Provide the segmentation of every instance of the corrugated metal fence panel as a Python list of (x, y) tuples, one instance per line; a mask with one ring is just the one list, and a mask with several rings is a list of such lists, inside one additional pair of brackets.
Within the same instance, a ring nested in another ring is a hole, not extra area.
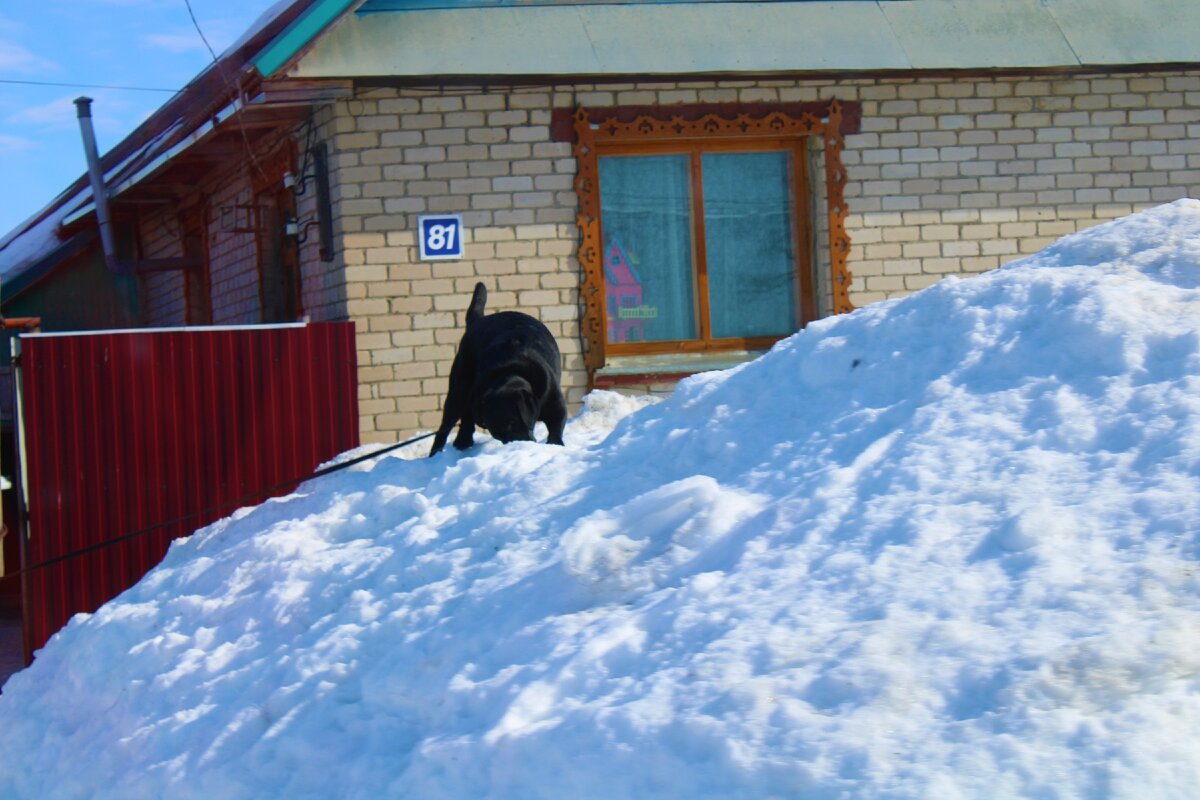
[[(359, 444), (355, 339), (353, 323), (327, 323), (298, 326), (112, 333), (23, 337), (20, 369), (29, 496), (25, 617), (27, 658), (76, 612), (90, 612), (133, 584), (162, 558), (171, 540), (241, 508), (290, 491), (319, 464)], [(106, 546), (104, 544), (152, 526), (162, 527)], [(38, 565), (90, 548), (88, 552), (43, 567)]]

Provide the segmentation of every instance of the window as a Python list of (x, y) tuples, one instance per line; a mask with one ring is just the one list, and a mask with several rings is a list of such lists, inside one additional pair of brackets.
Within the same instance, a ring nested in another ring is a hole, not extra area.
[(680, 116), (639, 116), (627, 123), (580, 108), (575, 114), (582, 235), (580, 257), (584, 270), (586, 356), (591, 382), (608, 357), (765, 348), (812, 320), (816, 313), (808, 167), (809, 143), (817, 136), (824, 144), (831, 239), (830, 258), (836, 311), (849, 310), (842, 186), (840, 114), (835, 100), (825, 116), (809, 113), (793, 117), (776, 110), (754, 118), (745, 114), (709, 114), (689, 121)]
[(797, 195), (806, 195), (803, 149), (799, 146), (777, 141), (762, 151), (706, 152), (702, 142), (673, 153), (651, 154), (613, 150), (599, 156), (602, 248), (606, 254), (605, 292), (622, 296), (619, 313), (608, 320), (607, 341), (610, 353), (619, 353), (628, 342), (662, 343), (664, 351), (764, 345), (790, 333), (812, 317), (807, 236), (797, 213)]

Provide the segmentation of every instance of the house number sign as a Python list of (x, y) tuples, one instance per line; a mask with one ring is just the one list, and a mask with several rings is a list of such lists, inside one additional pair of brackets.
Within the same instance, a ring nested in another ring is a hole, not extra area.
[(461, 214), (451, 215), (430, 215), (418, 217), (419, 249), (420, 260), (453, 260), (462, 259), (463, 255), (462, 235), (463, 231)]

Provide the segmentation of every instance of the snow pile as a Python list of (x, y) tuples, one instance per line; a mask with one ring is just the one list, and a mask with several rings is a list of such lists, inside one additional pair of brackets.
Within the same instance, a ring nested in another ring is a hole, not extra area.
[(670, 399), (614, 420), (637, 403), (602, 393), (569, 429), (566, 448), (516, 442), (415, 461), (389, 457), (305, 484), (295, 495), (238, 513), (175, 545), (162, 565), (126, 594), (63, 630), (0, 696), (0, 797), (159, 798), (796, 798), (1193, 797), (1200, 782), (1200, 201), (1180, 201), (1066, 238), (1023, 263), (814, 324), (750, 365), (687, 380)]

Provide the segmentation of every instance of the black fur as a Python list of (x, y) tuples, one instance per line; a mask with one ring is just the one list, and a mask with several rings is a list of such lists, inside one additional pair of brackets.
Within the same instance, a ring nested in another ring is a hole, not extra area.
[(487, 290), (483, 283), (477, 283), (467, 313), (466, 328), (453, 361), (441, 425), (436, 432), (430, 456), (442, 451), (454, 423), (460, 423), (453, 445), (464, 450), (472, 445), (475, 426), (479, 425), (503, 443), (520, 440), (533, 441), (534, 422), (541, 420), (549, 428), (548, 443), (561, 445), (567, 407), (561, 389), (561, 355), (552, 334), (540, 321), (524, 313), (506, 311), (484, 316)]

